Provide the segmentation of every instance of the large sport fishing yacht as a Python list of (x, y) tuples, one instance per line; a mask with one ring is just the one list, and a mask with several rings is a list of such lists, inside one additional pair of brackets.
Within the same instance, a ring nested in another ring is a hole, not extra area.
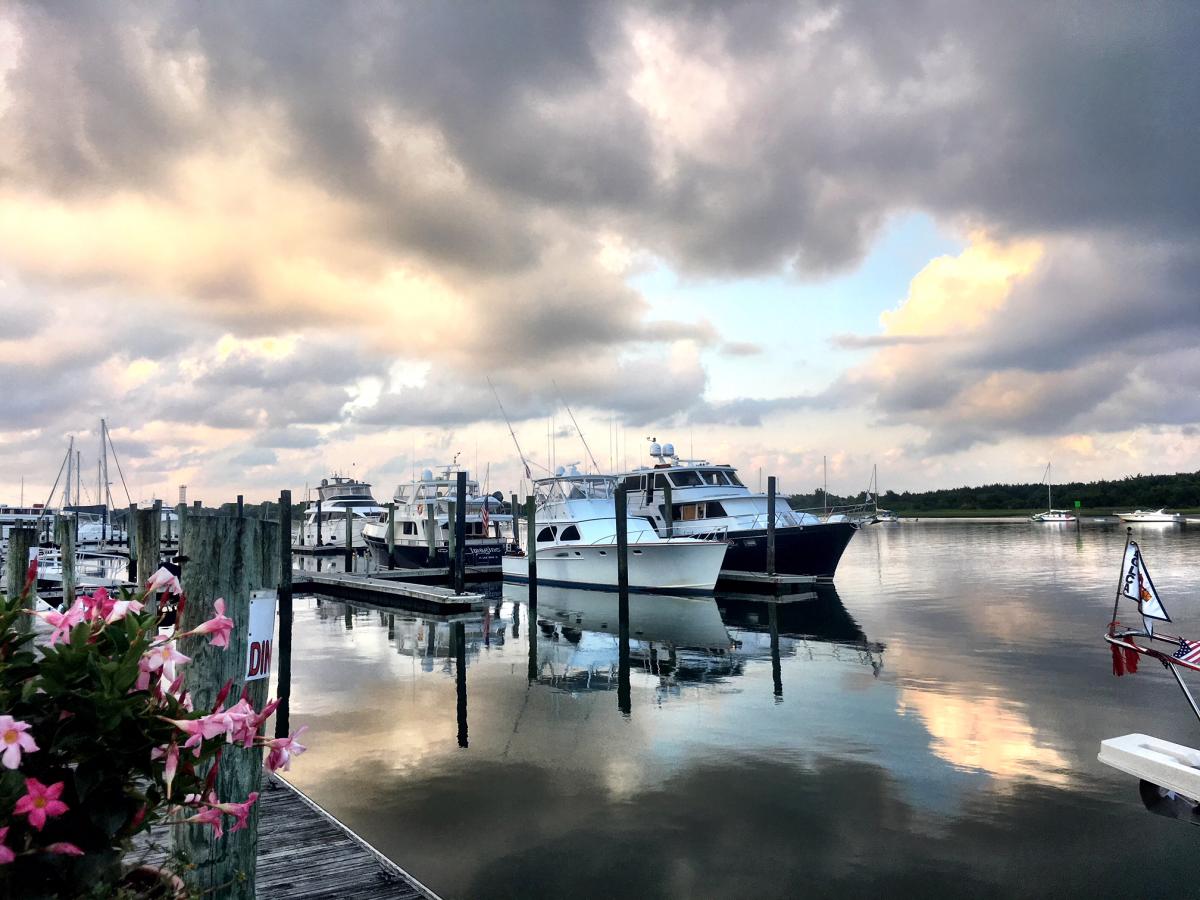
[[(561, 469), (556, 476), (535, 481), (537, 582), (569, 587), (616, 587), (617, 581), (615, 494), (617, 479), (613, 476), (580, 474), (572, 465), (570, 473)], [(662, 537), (643, 519), (630, 512), (627, 519), (629, 588), (675, 593), (712, 591), (727, 549), (724, 541), (692, 536)], [(528, 581), (528, 556), (518, 549), (503, 558), (504, 580)]]
[(366, 546), (362, 534), (364, 526), (385, 511), (372, 496), (369, 483), (358, 481), (352, 478), (335, 474), (329, 478), (323, 479), (318, 487), (318, 501), (310, 502), (300, 527), (302, 540), (305, 545), (315, 545), (319, 543), (327, 545), (344, 546), (348, 511), (350, 515), (352, 548), (361, 548)]
[[(449, 565), (449, 530), (455, 526), (449, 515), (449, 506), (457, 500), (457, 466), (452, 464), (442, 468), (436, 477), (432, 470), (424, 470), (420, 478), (397, 487), (394, 496), (395, 505), (394, 549), (390, 561), (388, 550), (388, 516), (386, 508), (363, 527), (363, 538), (376, 563), (383, 567), (390, 565), (402, 568)], [(467, 566), (499, 566), (508, 539), (501, 532), (510, 528), (511, 516), (499, 513), (503, 503), (498, 497), (482, 494), (478, 483), (467, 474), (466, 489), (464, 559)], [(433, 538), (434, 560), (429, 559), (431, 517), (434, 523)]]
[[(766, 572), (768, 508), (768, 495), (751, 492), (739, 478), (735, 467), (699, 459), (680, 459), (671, 444), (650, 444), (651, 466), (636, 468), (622, 476), (622, 484), (628, 491), (630, 515), (643, 518), (661, 536), (691, 536), (728, 541), (729, 547), (723, 564), (723, 571)], [(786, 500), (778, 498), (775, 516), (776, 568), (777, 573), (832, 578), (843, 553), (859, 526), (854, 521), (825, 521), (810, 514), (792, 510)], [(669, 484), (672, 490), (672, 526), (668, 530), (663, 489)]]

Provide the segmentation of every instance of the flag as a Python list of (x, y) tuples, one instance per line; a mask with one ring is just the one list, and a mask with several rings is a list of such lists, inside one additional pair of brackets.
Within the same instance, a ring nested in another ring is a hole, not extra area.
[(480, 518), (482, 526), (482, 530), (486, 533), (489, 526), (489, 514), (488, 512), (489, 498), (485, 498), (480, 513)]
[(1200, 664), (1200, 641), (1190, 641), (1180, 638), (1180, 643), (1179, 648), (1173, 655), (1174, 658), (1192, 664)]
[[(1137, 542), (1130, 540), (1127, 545), (1124, 558), (1121, 591), (1122, 595), (1137, 602), (1140, 611), (1144, 619), (1149, 620), (1171, 621), (1159, 597), (1148, 572)], [(1152, 629), (1151, 623), (1146, 621), (1147, 631)]]

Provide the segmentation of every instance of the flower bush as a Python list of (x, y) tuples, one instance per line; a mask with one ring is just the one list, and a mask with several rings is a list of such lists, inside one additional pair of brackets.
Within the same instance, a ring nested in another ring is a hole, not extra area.
[[(160, 823), (184, 821), (211, 826), (215, 835), (244, 828), (257, 792), (238, 802), (219, 802), (214, 789), (222, 748), (231, 742), (266, 748), (268, 768), (286, 767), (304, 749), (297, 736), (271, 740), (259, 734), (276, 703), (255, 711), (244, 696), (233, 700), (227, 683), (210, 710), (194, 710), (179, 669), (190, 661), (175, 645), (178, 638), (203, 634), (216, 646), (226, 647), (234, 622), (224, 615), (224, 600), (216, 600), (213, 617), (188, 634), (160, 633), (160, 617), (146, 609), (149, 594), (169, 591), (185, 604), (177, 578), (162, 568), (137, 596), (125, 590), (115, 597), (102, 589), (78, 598), (67, 611), (33, 611), (36, 564), (32, 562), (23, 595), (0, 601), (0, 891), (19, 896), (112, 896), (119, 892), (134, 836)], [(35, 615), (51, 626), (47, 642), (35, 641), (28, 620)]]

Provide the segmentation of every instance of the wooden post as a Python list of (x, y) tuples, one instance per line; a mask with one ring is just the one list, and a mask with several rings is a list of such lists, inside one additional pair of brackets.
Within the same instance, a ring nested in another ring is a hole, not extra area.
[(131, 503), (128, 508), (125, 528), (127, 545), (129, 553), (128, 581), (136, 583), (138, 579), (138, 572), (135, 535), (135, 525), (137, 509), (137, 504)]
[(767, 504), (768, 503), (767, 522), (766, 574), (773, 577), (776, 573), (776, 476), (769, 476), (768, 481)]
[(323, 536), (322, 532), (323, 528), (322, 517), (322, 500), (318, 498), (317, 505), (317, 512), (316, 519), (317, 523), (316, 542), (316, 546), (319, 547), (323, 544)]
[(202, 511), (202, 504), (200, 500), (195, 500), (192, 507), (194, 511), (198, 512)]
[[(535, 497), (531, 494), (527, 499), (527, 522), (528, 600), (531, 623), (536, 621), (537, 598), (537, 558)], [(531, 634), (531, 640), (535, 639)], [(529, 630), (533, 630), (531, 625)]]
[(456, 685), (458, 740), (458, 745), (462, 748), (468, 748), (467, 697), (466, 672), (467, 667), (466, 650), (465, 624), (460, 621), (452, 624), (451, 629), (451, 638), (455, 646), (456, 670)]
[(437, 534), (436, 501), (426, 503), (426, 535), (428, 551), (427, 563), (431, 567), (436, 566), (437, 552), (437, 544), (440, 536)]
[(457, 502), (451, 499), (447, 504), (447, 574), (452, 584), (455, 570), (457, 530), (456, 526), (457, 512)]
[[(11, 598), (19, 596), (23, 590), (29, 562), (28, 558), (30, 549), (38, 545), (38, 528), (28, 526), (14, 526), (9, 530), (8, 549), (6, 559), (6, 594)], [(21, 616), (18, 620), (20, 629), (32, 630), (32, 616)], [(71, 527), (69, 522), (66, 527)]]
[(772, 669), (775, 703), (782, 702), (782, 689), (780, 651), (780, 637), (778, 623), (777, 603), (768, 600), (770, 638)]
[(275, 737), (287, 737), (289, 730), (289, 718), (293, 619), (294, 621), (292, 578), (291, 529), (292, 502), (290, 490), (282, 490), (280, 496), (280, 512), (279, 523), (280, 545), (279, 572), (278, 673), (277, 696), (280, 701), (275, 717)]
[(243, 495), (239, 494), (236, 499), (237, 510), (236, 511), (237, 516), (242, 517), (244, 513), (244, 499)]
[(453, 581), (455, 592), (460, 595), (465, 589), (465, 521), (467, 506), (467, 474), (464, 470), (456, 473), (457, 478), (456, 491), (457, 500), (453, 526), (455, 537), (455, 552), (453, 557), (454, 575)]
[(156, 501), (156, 507), (138, 510), (134, 518), (134, 543), (138, 565), (138, 582), (143, 583), (149, 579), (160, 566), (160, 534), (161, 513)]
[(181, 502), (174, 508), (177, 516), (176, 556), (181, 555), (182, 550), (183, 534), (185, 526), (187, 514), (187, 506)]
[(510, 508), (512, 519), (512, 537), (514, 548), (519, 549), (520, 545), (519, 532), (517, 494), (511, 493)]
[(395, 521), (396, 505), (394, 501), (386, 503), (386, 508), (388, 512), (387, 539), (388, 559), (388, 569), (392, 571), (395, 567), (394, 556), (395, 558)]
[(618, 488), (614, 496), (615, 504), (617, 570), (617, 587), (626, 604), (628, 599), (629, 582), (628, 573), (628, 536), (627, 495), (625, 491)]
[(669, 538), (673, 537), (673, 490), (668, 478), (664, 474), (664, 482), (663, 493), (664, 507), (665, 537)]
[(627, 716), (631, 714), (631, 697), (629, 663), (629, 597), (627, 493), (618, 487), (614, 498), (615, 503), (617, 569), (617, 577), (619, 612), (619, 637), (618, 706), (621, 712)]
[(345, 532), (344, 538), (345, 570), (348, 573), (353, 571), (353, 520), (354, 514), (352, 508), (348, 507), (345, 510), (345, 520), (344, 524)]
[[(246, 697), (256, 710), (264, 706), (269, 678), (246, 682), (244, 678), (248, 649), (248, 622), (251, 591), (278, 586), (280, 529), (277, 523), (239, 516), (198, 515), (189, 520), (183, 552), (189, 559), (181, 580), (188, 598), (178, 628), (183, 631), (192, 629), (213, 615), (215, 599), (223, 597), (234, 626), (227, 648), (213, 647), (204, 635), (181, 639), (179, 648), (193, 660), (183, 671), (185, 685), (197, 709), (211, 710), (220, 688), (231, 679), (230, 704), (246, 690)], [(183, 873), (190, 891), (221, 897), (254, 898), (259, 806), (251, 807), (247, 828), (213, 840), (209, 826), (175, 825), (172, 845), (194, 864)], [(220, 802), (239, 802), (261, 787), (262, 750), (231, 744), (224, 747), (215, 788)]]
[(55, 521), (55, 542), (58, 546), (60, 556), (62, 573), (63, 607), (64, 612), (73, 603), (76, 595), (76, 553), (75, 530), (69, 521), (60, 515)]
[[(170, 517), (170, 511), (168, 510), (167, 516), (165, 522), (165, 532), (164, 539), (166, 543), (170, 544), (173, 538), (172, 531), (172, 525)], [(156, 501), (156, 505), (161, 509), (161, 501)]]

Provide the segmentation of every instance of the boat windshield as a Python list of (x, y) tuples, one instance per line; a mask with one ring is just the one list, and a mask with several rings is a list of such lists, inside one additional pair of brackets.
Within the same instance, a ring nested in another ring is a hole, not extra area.
[(604, 500), (612, 498), (616, 479), (609, 476), (576, 476), (574, 477), (547, 479), (536, 484), (538, 498), (541, 503), (559, 502), (569, 500), (599, 499)]

